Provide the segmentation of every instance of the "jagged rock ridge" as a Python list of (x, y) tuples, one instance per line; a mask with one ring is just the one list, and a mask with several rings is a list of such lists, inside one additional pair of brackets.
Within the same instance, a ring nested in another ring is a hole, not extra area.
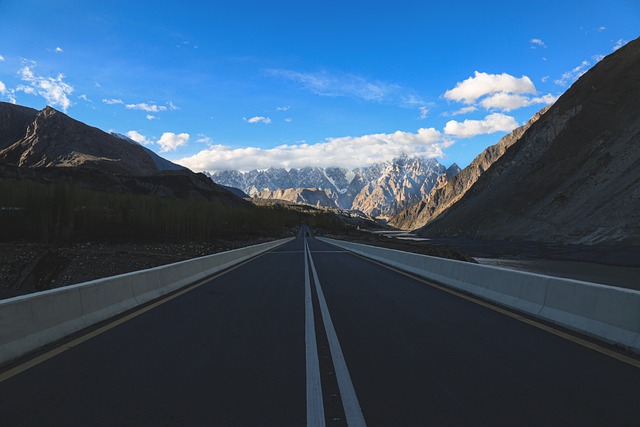
[[(454, 174), (460, 169), (455, 166), (448, 170), (435, 159), (408, 156), (403, 155), (388, 162), (379, 163), (366, 167), (349, 170), (342, 168), (314, 168), (290, 169), (272, 168), (262, 171), (255, 170), (244, 173), (237, 171), (227, 171), (217, 172), (209, 175), (215, 183), (238, 188), (250, 195), (262, 198), (278, 198), (293, 201), (300, 198), (301, 189), (318, 189), (325, 192), (329, 201), (327, 206), (360, 211), (375, 217), (388, 217), (394, 214), (400, 209), (415, 203), (425, 197), (437, 183), (439, 178), (447, 173)], [(310, 204), (316, 205), (321, 199), (314, 195)], [(281, 192), (276, 190), (297, 189), (299, 191)]]

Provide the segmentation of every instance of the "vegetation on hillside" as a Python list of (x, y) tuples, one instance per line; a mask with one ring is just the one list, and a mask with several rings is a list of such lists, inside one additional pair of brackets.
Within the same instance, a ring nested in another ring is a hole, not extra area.
[(303, 222), (313, 227), (338, 231), (345, 226), (335, 215), (319, 211), (309, 215), (283, 206), (230, 206), (218, 201), (189, 200), (128, 193), (124, 194), (95, 191), (77, 187), (71, 180), (62, 180), (48, 184), (31, 181), (0, 179), (0, 239), (5, 241), (22, 240), (37, 240), (47, 242), (62, 242), (84, 240), (115, 241), (119, 240), (138, 241), (161, 241), (178, 240), (205, 241), (211, 239), (245, 236), (278, 236)]

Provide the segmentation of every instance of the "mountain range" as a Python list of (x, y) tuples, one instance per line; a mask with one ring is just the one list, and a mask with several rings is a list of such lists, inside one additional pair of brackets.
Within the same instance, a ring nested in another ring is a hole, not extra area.
[(391, 217), (400, 210), (422, 200), (443, 177), (453, 177), (460, 171), (459, 167), (454, 164), (448, 169), (435, 159), (402, 155), (390, 161), (351, 170), (332, 167), (325, 168), (311, 167), (296, 169), (271, 168), (262, 171), (256, 170), (245, 172), (229, 170), (209, 174), (212, 180), (218, 184), (238, 188), (253, 197), (265, 199), (280, 199), (294, 202), (360, 211), (374, 217)]

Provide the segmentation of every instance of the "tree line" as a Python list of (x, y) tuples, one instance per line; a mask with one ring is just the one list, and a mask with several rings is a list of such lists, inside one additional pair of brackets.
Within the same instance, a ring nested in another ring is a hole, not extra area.
[(204, 241), (222, 238), (280, 236), (288, 229), (295, 228), (303, 222), (310, 226), (335, 231), (344, 227), (344, 223), (331, 213), (318, 211), (311, 214), (282, 206), (234, 206), (217, 201), (176, 199), (149, 195), (101, 192), (78, 187), (71, 180), (60, 180), (54, 183), (44, 183), (24, 180), (0, 179), (0, 239), (5, 241), (26, 240), (49, 242), (64, 242), (81, 240), (104, 241), (128, 240), (137, 241)]

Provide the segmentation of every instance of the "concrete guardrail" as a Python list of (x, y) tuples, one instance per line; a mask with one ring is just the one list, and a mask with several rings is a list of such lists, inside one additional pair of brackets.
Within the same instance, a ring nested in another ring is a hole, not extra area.
[(292, 240), (289, 238), (224, 252), (167, 265), (73, 285), (16, 297), (0, 301), (0, 364), (4, 363), (75, 332), (193, 283)]
[(636, 352), (640, 352), (640, 291), (580, 281), (463, 262), (325, 238), (318, 239), (380, 262), (463, 291), (605, 341), (620, 345)]

